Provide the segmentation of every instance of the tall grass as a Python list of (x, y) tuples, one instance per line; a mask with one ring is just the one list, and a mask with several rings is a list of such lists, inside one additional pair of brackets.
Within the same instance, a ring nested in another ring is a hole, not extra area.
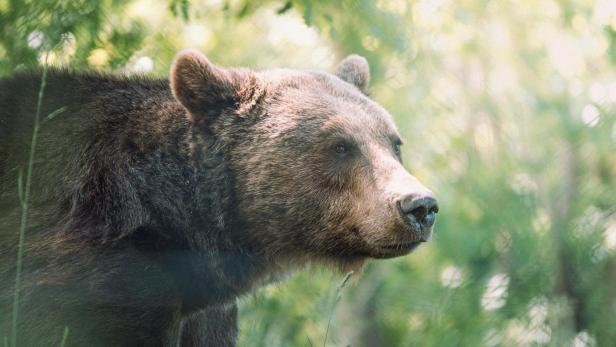
[[(346, 285), (351, 277), (354, 271), (349, 271), (345, 276), (342, 281), (336, 289), (330, 312), (326, 329), (323, 343), (323, 347), (325, 347), (328, 338), (328, 334), (330, 329), (331, 323), (335, 309), (342, 297), (342, 290)], [(309, 339), (310, 344), (312, 345), (310, 341)]]
[[(40, 126), (45, 121), (50, 120), (65, 110), (65, 106), (50, 113), (41, 123), (40, 117), (47, 80), (49, 50), (45, 56), (42, 75), (37, 98), (37, 102), (31, 139), (25, 180), (24, 182), (23, 171), (21, 169), (18, 178), (18, 192), (21, 211), (19, 233), (18, 247), (16, 265), (15, 284), (13, 298), (11, 329), (10, 346), (17, 347), (17, 331), (19, 315), (19, 307), (22, 276), (22, 272), (24, 252), (25, 234), (27, 227), (29, 211), (29, 202), (32, 177), (37, 142)], [(68, 326), (64, 332), (62, 340), (62, 346), (65, 344), (68, 333)], [(10, 345), (5, 337), (4, 342), (5, 347)]]
[(68, 326), (66, 327), (65, 327), (64, 331), (60, 345), (60, 347), (65, 347), (66, 341), (68, 336), (69, 330)]
[(45, 57), (45, 61), (38, 94), (37, 104), (31, 141), (25, 183), (24, 187), (23, 175), (23, 171), (19, 172), (18, 183), (19, 197), (21, 209), (21, 214), (17, 257), (16, 266), (15, 285), (13, 299), (11, 334), (11, 346), (16, 347), (19, 304), (24, 250), (25, 232), (27, 226), (29, 207), (29, 199), (35, 153), (39, 129), (39, 121), (42, 102), (46, 85), (48, 66), (48, 60), (49, 52)]

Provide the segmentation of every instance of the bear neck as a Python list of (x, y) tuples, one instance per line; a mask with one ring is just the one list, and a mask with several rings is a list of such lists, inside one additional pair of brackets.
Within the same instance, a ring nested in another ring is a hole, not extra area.
[[(139, 226), (120, 231), (112, 226), (114, 243), (121, 247), (132, 247), (142, 254), (154, 260), (172, 278), (170, 286), (180, 293), (184, 310), (191, 311), (211, 305), (218, 305), (232, 301), (270, 279), (273, 273), (279, 272), (259, 249), (259, 245), (251, 245), (246, 234), (252, 231), (241, 220), (237, 211), (235, 192), (234, 174), (230, 167), (229, 149), (235, 140), (227, 133), (212, 129), (228, 128), (231, 115), (218, 115), (218, 122), (207, 127), (202, 124), (191, 123), (185, 109), (176, 101), (169, 97), (162, 108), (159, 102), (147, 102), (137, 117), (131, 118), (127, 127), (133, 136), (129, 138), (132, 144), (128, 148), (136, 151), (128, 155), (131, 168), (130, 186), (139, 201), (114, 210), (117, 221), (129, 220), (139, 210)], [(125, 192), (119, 192), (116, 201), (131, 201)], [(114, 223), (120, 228), (122, 223)], [(165, 91), (166, 98), (171, 96)]]
[[(238, 214), (234, 188), (234, 175), (228, 164), (228, 149), (230, 145), (223, 136), (217, 136), (202, 127), (188, 125), (188, 128), (181, 131), (186, 133), (181, 142), (190, 144), (187, 151), (180, 155), (179, 163), (191, 163), (185, 166), (181, 175), (186, 180), (174, 183), (179, 186), (185, 186), (187, 195), (183, 198), (167, 196), (164, 205), (172, 206), (182, 201), (184, 213), (179, 213), (170, 208), (166, 213), (159, 209), (156, 213), (159, 225), (176, 229), (172, 238), (180, 242), (173, 242), (162, 253), (161, 263), (173, 274), (183, 299), (183, 309), (188, 312), (212, 305), (230, 302), (268, 280), (271, 267), (262, 254), (245, 243), (245, 233), (250, 231), (242, 222)], [(183, 147), (179, 145), (172, 148)]]

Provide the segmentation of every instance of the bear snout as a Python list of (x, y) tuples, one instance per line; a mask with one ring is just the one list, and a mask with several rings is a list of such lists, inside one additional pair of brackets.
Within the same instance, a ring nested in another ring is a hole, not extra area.
[(436, 216), (439, 210), (437, 201), (432, 192), (426, 192), (419, 194), (411, 194), (402, 198), (396, 202), (397, 207), (403, 219), (413, 230), (421, 235), (421, 241), (427, 241), (427, 238), (430, 233), (421, 232), (430, 229), (434, 224)]

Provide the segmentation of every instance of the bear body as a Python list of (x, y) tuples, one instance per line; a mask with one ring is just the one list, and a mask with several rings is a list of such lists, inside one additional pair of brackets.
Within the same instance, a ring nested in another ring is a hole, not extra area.
[[(289, 271), (314, 260), (342, 269), (358, 268), (366, 258), (385, 258), (406, 254), (429, 237), (437, 208), (431, 193), (402, 168), (398, 151), (400, 139), (387, 113), (363, 94), (369, 77), (364, 59), (352, 55), (339, 66), (336, 76), (318, 72), (287, 70), (256, 71), (220, 68), (195, 51), (183, 51), (172, 66), (171, 81), (139, 77), (121, 77), (100, 73), (50, 70), (46, 78), (33, 171), (23, 263), (18, 322), (19, 346), (59, 345), (64, 332), (68, 328), (66, 346), (234, 346), (237, 333), (237, 298)], [(27, 167), (41, 73), (20, 73), (0, 81), (0, 317), (0, 336), (10, 335), (16, 259), (21, 208), (17, 183)], [(58, 109), (53, 120), (45, 117)]]

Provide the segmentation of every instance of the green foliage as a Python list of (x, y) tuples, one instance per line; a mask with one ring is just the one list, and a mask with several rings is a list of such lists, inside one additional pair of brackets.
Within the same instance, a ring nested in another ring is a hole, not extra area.
[(172, 58), (179, 49), (192, 46), (204, 50), (213, 61), (230, 66), (245, 65), (265, 68), (279, 66), (330, 69), (347, 53), (366, 55), (373, 71), (372, 96), (392, 112), (406, 141), (403, 152), (408, 168), (437, 193), (441, 207), (433, 240), (408, 257), (371, 263), (362, 274), (356, 274), (331, 315), (340, 275), (317, 269), (302, 271), (286, 282), (270, 286), (242, 300), (240, 346), (319, 346), (323, 340), (329, 346), (464, 346), (571, 345), (610, 345), (616, 338), (616, 194), (616, 10), (607, 1), (385, 1), (354, 0), (224, 1), (100, 1), (0, 0), (0, 73), (5, 74), (19, 68), (37, 66), (49, 50), (51, 64), (108, 69), (124, 72), (166, 75)]
[(188, 20), (189, 18), (189, 13), (190, 1), (188, 0), (172, 0), (169, 7), (174, 16), (178, 16), (181, 15), (181, 16), (184, 20)]

